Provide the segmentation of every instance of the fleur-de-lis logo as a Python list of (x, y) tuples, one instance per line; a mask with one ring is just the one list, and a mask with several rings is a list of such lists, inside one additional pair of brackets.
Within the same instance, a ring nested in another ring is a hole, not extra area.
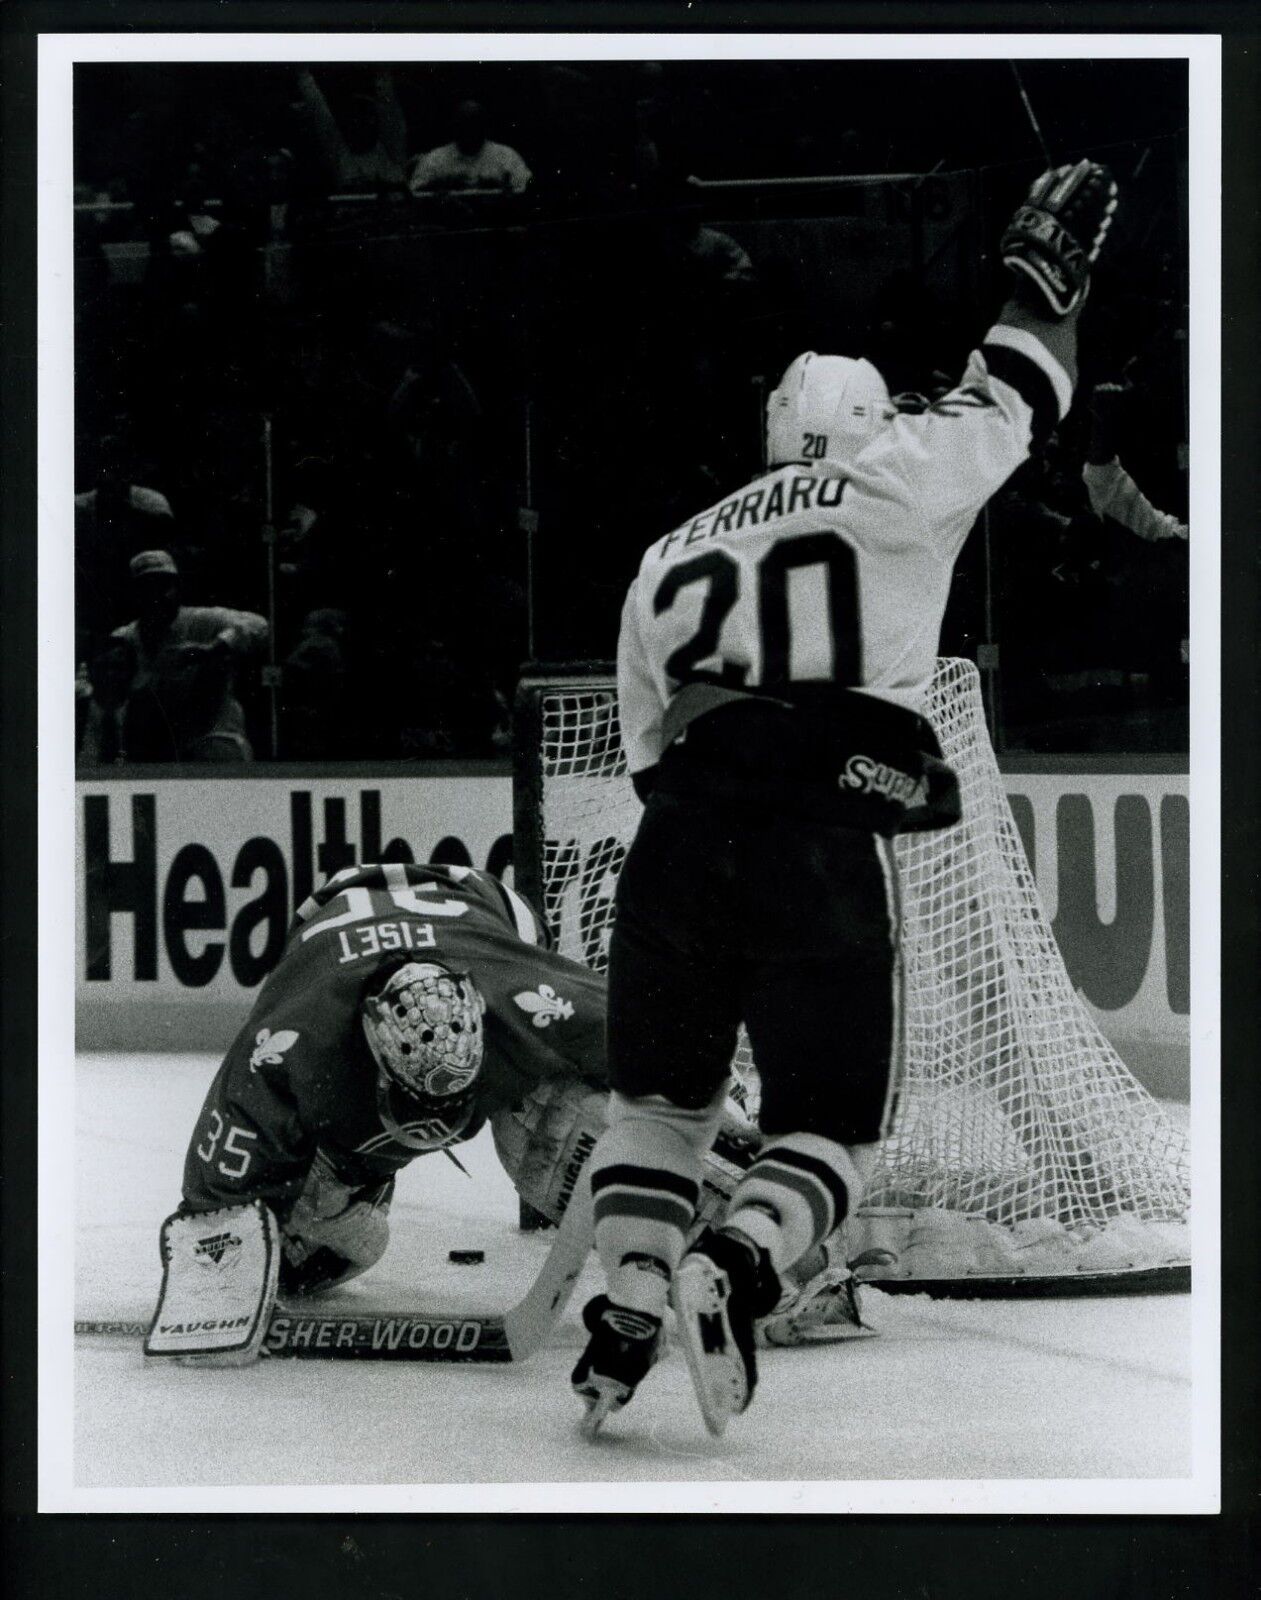
[(574, 1015), (574, 1004), (559, 997), (551, 985), (544, 983), (539, 985), (537, 991), (525, 991), (514, 996), (514, 1001), (522, 1010), (531, 1015), (533, 1024), (537, 1028), (547, 1028), (554, 1019), (568, 1019)]
[(255, 1047), (251, 1055), (249, 1066), (251, 1072), (256, 1072), (261, 1065), (275, 1066), (283, 1064), (284, 1054), (296, 1043), (300, 1036), (299, 1032), (292, 1030), (280, 1030), (273, 1034), (269, 1028), (263, 1028), (256, 1034)]

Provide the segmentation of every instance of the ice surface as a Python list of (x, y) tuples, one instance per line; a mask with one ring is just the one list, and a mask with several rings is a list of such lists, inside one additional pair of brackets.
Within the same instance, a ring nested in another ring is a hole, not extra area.
[[(882, 1336), (838, 1346), (766, 1352), (756, 1406), (719, 1441), (705, 1436), (680, 1356), (673, 1352), (594, 1447), (578, 1439), (568, 1373), (582, 1340), (576, 1313), (596, 1282), (591, 1266), (552, 1345), (524, 1367), (286, 1361), (229, 1371), (145, 1367), (134, 1344), (79, 1339), (76, 1346), (75, 1482), (87, 1486), (390, 1484), (628, 1481), (1181, 1478), (1190, 1474), (1189, 1296), (971, 1304), (868, 1293), (867, 1309)], [(185, 1143), (216, 1062), (206, 1056), (81, 1057), (77, 1072), (76, 1317), (144, 1319), (158, 1289), (158, 1224), (177, 1201)], [(458, 1152), (471, 1178), (439, 1155), (420, 1159), (400, 1177), (390, 1250), (376, 1269), (338, 1298), (361, 1309), (500, 1310), (524, 1292), (548, 1247), (548, 1236), (518, 1233), (514, 1194), (485, 1135)], [(485, 1264), (461, 1268), (446, 1261), (451, 1247), (482, 1248)]]

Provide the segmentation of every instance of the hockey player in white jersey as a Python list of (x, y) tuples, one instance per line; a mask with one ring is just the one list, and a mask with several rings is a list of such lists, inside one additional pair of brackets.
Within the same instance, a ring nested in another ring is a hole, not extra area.
[[(610, 1122), (591, 1159), (597, 1242), (608, 1288), (585, 1312), (591, 1339), (572, 1376), (591, 1432), (631, 1395), (660, 1353), (664, 1313), (671, 1302), (704, 1418), (715, 1434), (750, 1403), (756, 1380), (752, 1327), (778, 1294), (779, 1275), (818, 1246), (856, 1205), (891, 1113), (900, 1043), (899, 926), (891, 834), (947, 826), (958, 818), (958, 787), (920, 710), (935, 662), (953, 566), (980, 508), (1069, 410), (1075, 376), (1075, 320), (1116, 205), (1116, 187), (1106, 169), (1084, 162), (1043, 175), (1005, 231), (1001, 254), (1017, 285), (953, 391), (918, 415), (898, 415), (879, 373), (866, 361), (807, 353), (794, 360), (768, 402), (768, 473), (650, 545), (624, 605), (618, 653), (620, 714), (627, 761), (646, 808), (618, 883), (609, 993)], [(745, 1023), (762, 1082), (761, 1151), (735, 1189), (725, 1220), (686, 1249), (698, 1197), (701, 1159), (715, 1131), (739, 1024)]]

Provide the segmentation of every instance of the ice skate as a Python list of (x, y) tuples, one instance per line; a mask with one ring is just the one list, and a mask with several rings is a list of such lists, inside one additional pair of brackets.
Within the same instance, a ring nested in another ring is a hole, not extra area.
[(585, 1401), (587, 1409), (579, 1428), (584, 1437), (593, 1439), (608, 1416), (626, 1405), (658, 1356), (661, 1339), (661, 1318), (614, 1304), (603, 1294), (589, 1302), (582, 1317), (591, 1337), (571, 1376), (574, 1392)]
[(747, 1409), (758, 1381), (754, 1339), (754, 1321), (774, 1307), (780, 1296), (779, 1280), (765, 1253), (732, 1232), (720, 1231), (704, 1233), (683, 1259), (673, 1281), (671, 1298), (678, 1320), (678, 1332), (708, 1432), (716, 1436), (722, 1435), (731, 1416)]

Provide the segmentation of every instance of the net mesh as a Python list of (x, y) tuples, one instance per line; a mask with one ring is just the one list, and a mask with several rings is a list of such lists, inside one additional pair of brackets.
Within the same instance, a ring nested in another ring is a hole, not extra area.
[[(1187, 1260), (1188, 1137), (1129, 1072), (1077, 995), (1056, 946), (1007, 801), (986, 728), (975, 666), (948, 659), (939, 663), (926, 710), (963, 791), (963, 821), (949, 830), (897, 838), (905, 972), (904, 1049), (891, 1132), (863, 1201), (871, 1239), (894, 1248), (903, 1278), (1131, 1272)], [(614, 685), (602, 679), (540, 689), (541, 749), (537, 752), (543, 908), (563, 952), (601, 970), (606, 966), (614, 886), (641, 811), (622, 758)], [(743, 1035), (734, 1065), (744, 1108), (756, 1116), (758, 1078)]]

